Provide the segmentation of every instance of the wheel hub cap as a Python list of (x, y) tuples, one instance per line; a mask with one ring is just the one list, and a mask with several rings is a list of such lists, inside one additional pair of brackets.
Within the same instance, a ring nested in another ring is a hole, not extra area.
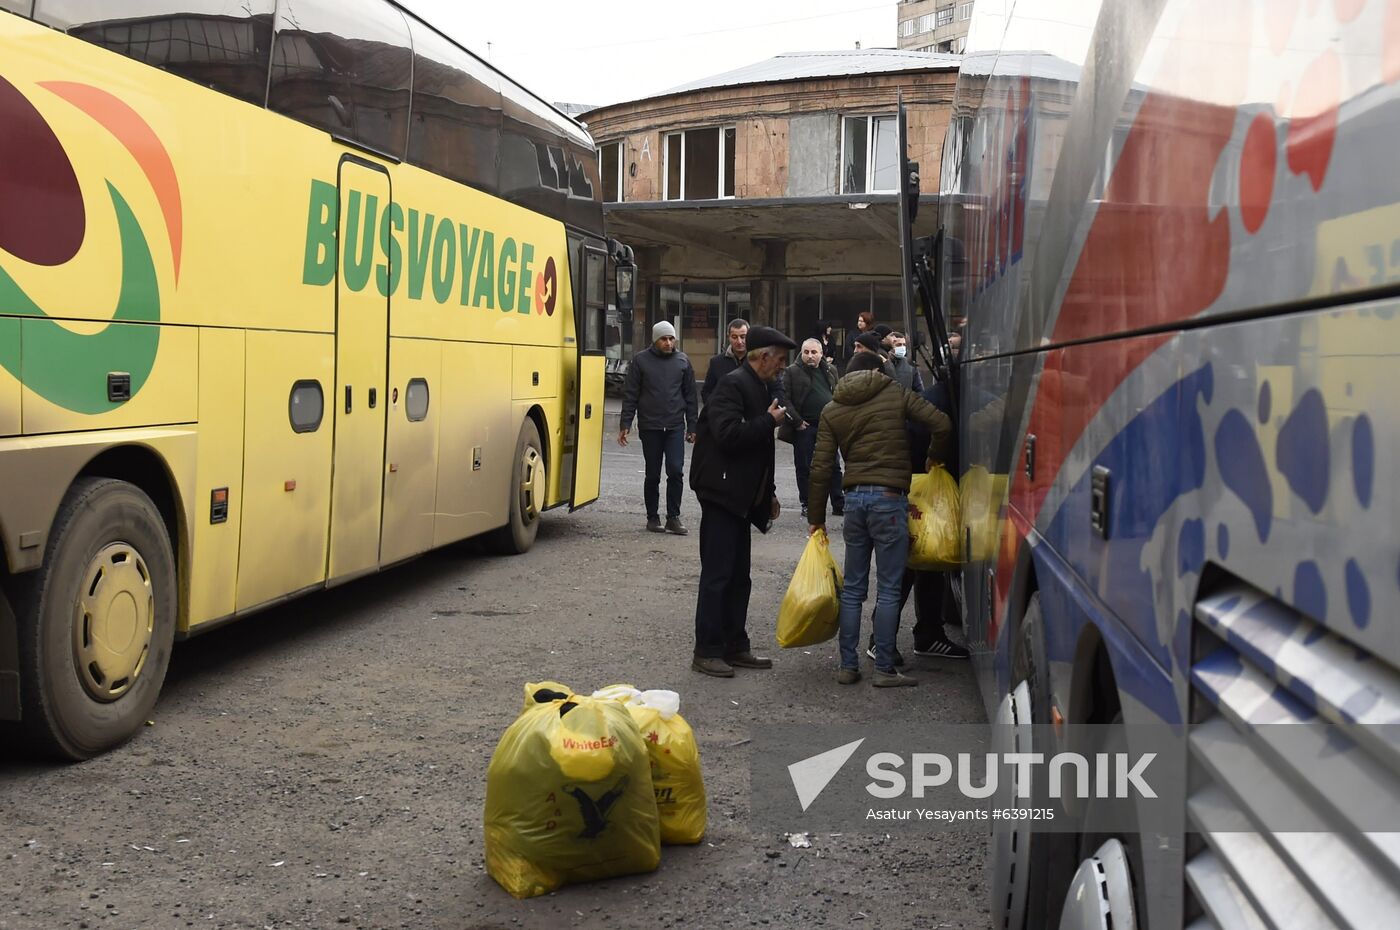
[(149, 653), (154, 627), (154, 594), (147, 565), (133, 547), (125, 543), (113, 543), (96, 554), (87, 567), (73, 618), (73, 646), (75, 665), (80, 680), (90, 696), (104, 702), (114, 701), (130, 690), (139, 677)]
[(526, 521), (533, 521), (540, 513), (539, 503), (544, 499), (544, 470), (541, 466), (541, 457), (536, 449), (530, 447), (526, 449), (522, 464), (522, 476), (521, 493), (522, 513)]

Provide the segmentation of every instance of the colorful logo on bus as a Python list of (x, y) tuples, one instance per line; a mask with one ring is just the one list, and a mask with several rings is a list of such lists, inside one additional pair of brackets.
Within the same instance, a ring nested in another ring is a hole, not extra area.
[[(29, 389), (53, 404), (78, 413), (95, 414), (114, 409), (107, 395), (107, 373), (118, 371), (130, 374), (130, 396), (135, 397), (149, 377), (157, 355), (160, 328), (152, 325), (109, 325), (92, 335), (72, 331), (55, 320), (91, 309), (71, 306), (41, 307), (17, 280), (23, 265), (57, 268), (74, 261), (88, 237), (88, 210), (73, 162), (59, 137), (35, 105), (14, 85), (0, 76), (0, 198), (0, 314), (39, 318), (24, 325), (23, 352), (13, 339), (0, 342), (0, 365)], [(71, 82), (42, 82), (37, 87), (79, 109), (110, 135), (130, 154), (152, 188), (164, 219), (176, 284), (180, 273), (183, 215), (179, 183), (167, 149), (145, 119), (123, 101), (96, 86)], [(105, 183), (119, 233), (120, 255), (111, 271), (119, 274), (119, 289), (111, 324), (158, 323), (161, 313), (159, 282), (147, 234), (121, 191), (109, 178)]]

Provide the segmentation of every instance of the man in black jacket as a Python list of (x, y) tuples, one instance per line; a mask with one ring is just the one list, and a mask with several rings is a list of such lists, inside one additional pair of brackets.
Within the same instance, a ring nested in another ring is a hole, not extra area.
[(751, 588), (750, 568), (751, 524), (764, 533), (781, 512), (774, 484), (774, 429), (785, 417), (785, 408), (770, 396), (770, 386), (784, 368), (788, 351), (797, 345), (773, 328), (758, 326), (749, 331), (746, 363), (720, 380), (700, 418), (690, 482), (701, 504), (700, 550), (701, 568), (696, 608), (696, 641), (692, 669), (716, 677), (733, 677), (735, 668), (771, 669), (771, 659), (753, 655), (746, 629), (747, 611)]
[[(832, 398), (832, 393), (839, 378), (834, 365), (823, 356), (821, 340), (810, 338), (803, 342), (798, 361), (787, 368), (783, 376), (785, 391), (790, 403), (788, 420), (795, 424), (793, 439), (794, 463), (802, 516), (807, 516), (810, 469), (821, 411)], [(831, 485), (831, 506), (833, 515), (842, 515), (844, 506), (840, 465), (835, 464)]]
[(714, 390), (722, 378), (742, 365), (747, 355), (747, 347), (746, 342), (749, 329), (749, 323), (739, 317), (729, 323), (727, 329), (728, 346), (725, 351), (714, 356), (710, 359), (700, 397), (702, 404), (707, 404)]
[[(723, 378), (742, 366), (747, 356), (747, 340), (749, 325), (745, 320), (737, 318), (729, 323), (727, 330), (729, 346), (726, 351), (711, 357), (706, 376), (700, 390), (701, 405), (708, 404), (715, 389)], [(775, 400), (780, 405), (786, 405), (782, 378), (774, 380), (769, 386), (771, 400)]]
[[(676, 349), (676, 333), (671, 323), (662, 320), (653, 327), (653, 345), (631, 359), (626, 375), (618, 438), (618, 444), (625, 447), (635, 414), (642, 441), (645, 465), (644, 494), (648, 530), (683, 535), (689, 533), (680, 520), (680, 509), (683, 493), (684, 442), (695, 442), (697, 404), (694, 372), (688, 357)], [(666, 522), (663, 528), (659, 512), (659, 484), (663, 457), (667, 476)]]

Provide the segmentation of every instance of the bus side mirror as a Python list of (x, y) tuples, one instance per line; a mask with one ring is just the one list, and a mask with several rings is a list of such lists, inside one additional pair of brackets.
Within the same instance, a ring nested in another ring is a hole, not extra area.
[(634, 303), (634, 296), (636, 265), (631, 263), (617, 263), (616, 268), (615, 288), (617, 308), (619, 319), (630, 322)]

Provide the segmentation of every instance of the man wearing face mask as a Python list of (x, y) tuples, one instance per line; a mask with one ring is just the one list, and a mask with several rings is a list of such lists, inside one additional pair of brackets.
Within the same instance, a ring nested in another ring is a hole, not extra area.
[(893, 379), (907, 391), (912, 390), (916, 393), (923, 394), (924, 384), (917, 368), (907, 357), (908, 351), (906, 338), (902, 332), (891, 332), (890, 337), (891, 345), (889, 363), (893, 371)]

